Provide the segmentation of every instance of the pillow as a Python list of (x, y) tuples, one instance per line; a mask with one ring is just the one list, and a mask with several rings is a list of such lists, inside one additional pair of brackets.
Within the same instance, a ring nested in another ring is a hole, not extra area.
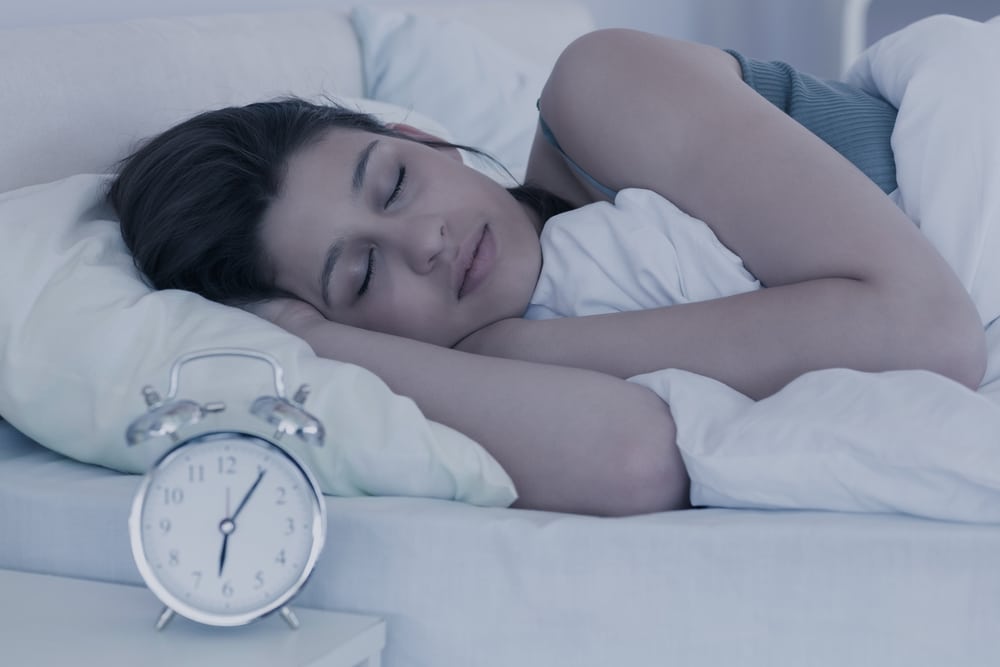
[(361, 6), (352, 10), (351, 19), (360, 40), (366, 97), (391, 102), (442, 120), (452, 132), (457, 142), (483, 150), (495, 157), (518, 177), (523, 176), (537, 122), (536, 102), (547, 77), (546, 69), (523, 59), (482, 32), (464, 23), (435, 16)]
[(309, 99), (316, 104), (326, 104), (333, 103), (346, 108), (366, 113), (387, 124), (398, 123), (404, 123), (415, 127), (439, 137), (447, 141), (455, 141), (453, 133), (441, 123), (425, 114), (387, 102), (360, 98), (344, 97), (333, 95), (319, 95)]
[[(242, 347), (268, 351), (282, 363), (289, 392), (306, 382), (312, 390), (305, 407), (325, 424), (328, 440), (322, 449), (290, 441), (285, 443), (311, 467), (325, 493), (340, 495), (404, 495), (455, 499), (482, 505), (507, 505), (517, 496), (510, 479), (495, 460), (476, 443), (452, 429), (425, 419), (411, 399), (393, 394), (378, 377), (359, 367), (317, 357), (305, 342), (258, 317), (179, 290), (153, 291), (135, 268), (104, 198), (108, 175), (79, 175), (54, 183), (23, 188), (0, 196), (0, 401), (0, 412), (7, 421), (45, 446), (79, 460), (129, 472), (142, 472), (170, 445), (166, 441), (126, 448), (124, 434), (128, 423), (147, 409), (139, 391), (147, 383), (165, 394), (170, 366), (183, 353), (210, 347)], [(200, 400), (224, 400), (230, 423), (258, 430), (266, 427), (247, 412), (255, 397), (274, 393), (270, 369), (254, 361), (226, 358), (186, 364), (182, 373), (179, 396)], [(433, 126), (409, 111), (375, 105), (377, 114)]]

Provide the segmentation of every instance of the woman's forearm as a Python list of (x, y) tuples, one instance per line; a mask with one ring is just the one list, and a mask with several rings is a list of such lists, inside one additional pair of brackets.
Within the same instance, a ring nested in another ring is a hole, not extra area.
[(309, 342), (318, 355), (364, 366), (379, 375), (396, 393), (412, 397), (427, 417), (456, 429), (482, 444), (508, 472), (518, 488), (520, 505), (535, 508), (598, 514), (631, 514), (686, 506), (688, 480), (674, 440), (674, 424), (667, 406), (648, 389), (593, 371), (480, 356), (327, 322), (314, 322), (293, 331)]
[[(650, 310), (529, 322), (512, 322), (508, 330), (495, 337), (480, 352), (541, 362), (588, 368), (623, 378), (664, 368), (682, 368), (717, 379), (756, 399), (770, 395), (802, 373), (821, 368), (846, 367), (869, 371), (920, 368), (936, 371), (974, 388), (982, 377), (982, 331), (963, 298), (951, 304), (946, 298), (847, 279), (831, 278), (760, 290), (721, 299)], [(926, 300), (926, 307), (917, 307), (907, 299)]]

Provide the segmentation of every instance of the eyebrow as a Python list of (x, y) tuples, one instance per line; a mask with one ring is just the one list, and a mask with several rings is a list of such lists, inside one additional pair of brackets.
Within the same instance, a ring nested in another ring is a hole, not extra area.
[[(323, 302), (329, 307), (329, 281), (335, 266), (345, 247), (346, 240), (342, 237), (335, 240), (326, 251), (323, 267), (320, 276), (320, 289)], [(368, 164), (372, 153), (379, 143), (379, 139), (374, 139), (366, 145), (358, 155), (352, 179), (352, 194), (356, 195), (360, 193), (364, 185)]]
[(370, 157), (379, 142), (379, 139), (373, 139), (359, 154), (354, 171), (352, 183), (352, 193), (356, 195), (362, 190)]

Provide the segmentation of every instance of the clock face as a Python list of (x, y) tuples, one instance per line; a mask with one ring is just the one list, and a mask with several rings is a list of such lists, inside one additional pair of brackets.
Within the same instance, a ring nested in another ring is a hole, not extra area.
[(136, 498), (130, 520), (134, 555), (148, 587), (170, 608), (196, 621), (218, 625), (240, 625), (278, 607), (294, 595), (310, 573), (322, 546), (325, 524), (321, 500), (312, 480), (298, 464), (281, 449), (255, 436), (227, 432), (201, 435), (168, 452), (147, 477)]

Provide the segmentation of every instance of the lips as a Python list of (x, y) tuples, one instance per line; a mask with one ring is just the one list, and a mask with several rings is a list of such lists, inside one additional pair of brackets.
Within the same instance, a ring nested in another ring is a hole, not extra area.
[(473, 237), (470, 241), (463, 245), (457, 266), (460, 272), (457, 294), (459, 299), (463, 298), (474, 291), (482, 284), (493, 268), (496, 256), (496, 247), (495, 240), (487, 224), (478, 238)]

